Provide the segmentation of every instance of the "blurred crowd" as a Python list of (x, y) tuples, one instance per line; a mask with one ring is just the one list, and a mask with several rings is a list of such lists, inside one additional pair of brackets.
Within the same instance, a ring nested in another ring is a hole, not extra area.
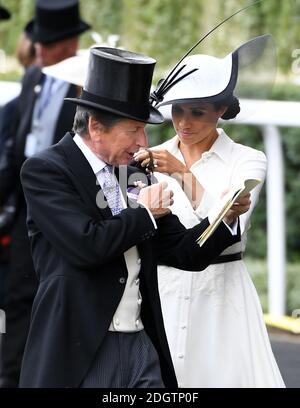
[[(57, 142), (72, 126), (76, 106), (63, 104), (64, 97), (76, 97), (79, 89), (75, 86), (60, 80), (51, 79), (42, 73), (42, 68), (59, 62), (76, 54), (79, 35), (89, 29), (89, 25), (80, 19), (78, 1), (57, 1), (37, 0), (34, 19), (28, 22), (19, 36), (16, 46), (16, 57), (24, 69), (21, 93), (0, 109), (0, 308), (6, 312), (6, 333), (1, 342), (0, 365), (0, 387), (17, 387), (19, 382), (20, 368), (29, 326), (31, 307), (37, 288), (37, 281), (32, 262), (26, 226), (26, 205), (19, 178), (20, 169), (25, 159), (31, 155)], [(5, 21), (12, 17), (9, 11), (0, 4), (0, 20)]]

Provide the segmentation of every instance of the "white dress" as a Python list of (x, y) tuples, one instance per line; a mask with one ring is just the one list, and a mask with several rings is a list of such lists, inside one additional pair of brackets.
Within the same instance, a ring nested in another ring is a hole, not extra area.
[[(160, 293), (165, 326), (179, 387), (281, 387), (285, 386), (272, 352), (264, 321), (261, 307), (257, 293), (243, 261), (212, 265), (201, 272), (188, 272), (165, 266), (159, 266), (158, 273)], [(163, 174), (154, 173), (158, 180), (167, 180), (174, 193), (174, 204), (171, 209), (186, 227), (192, 227), (204, 218), (225, 189), (232, 187), (249, 178), (265, 179), (266, 167), (266, 157), (262, 152), (233, 142), (222, 129), (218, 129), (219, 136), (209, 151), (204, 153), (200, 159), (190, 169), (197, 178), (205, 190), (200, 206), (194, 211), (189, 201), (176, 180)], [(242, 241), (226, 249), (222, 254), (230, 254), (245, 251), (247, 230), (250, 226), (249, 217), (258, 200), (260, 185), (251, 194), (251, 209), (240, 218)], [(178, 147), (178, 136), (154, 148), (167, 150), (184, 163), (183, 157)]]

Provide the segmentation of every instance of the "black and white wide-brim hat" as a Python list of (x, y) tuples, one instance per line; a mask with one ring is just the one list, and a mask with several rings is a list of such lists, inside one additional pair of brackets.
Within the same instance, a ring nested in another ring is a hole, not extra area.
[(196, 55), (190, 55), (183, 60), (178, 67), (181, 76), (193, 71), (185, 77), (169, 87), (168, 91), (164, 93), (163, 100), (158, 103), (157, 107), (178, 103), (186, 103), (195, 101), (211, 103), (221, 101), (232, 95), (235, 89), (240, 71), (245, 68), (249, 68), (259, 60), (263, 55), (269, 44), (273, 43), (271, 35), (264, 35), (252, 39), (241, 46), (223, 58), (218, 58), (213, 56), (200, 54)]

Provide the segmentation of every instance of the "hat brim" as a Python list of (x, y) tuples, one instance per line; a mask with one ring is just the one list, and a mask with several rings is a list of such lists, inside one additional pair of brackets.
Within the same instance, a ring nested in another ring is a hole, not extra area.
[(164, 122), (164, 116), (155, 108), (151, 105), (149, 105), (149, 116), (147, 119), (134, 115), (129, 114), (113, 108), (90, 101), (88, 101), (78, 98), (65, 98), (64, 100), (68, 102), (74, 103), (80, 106), (101, 110), (102, 110), (119, 115), (123, 117), (150, 124), (160, 124)]
[[(227, 75), (224, 79), (222, 84), (215, 89), (215, 93), (211, 91), (211, 87), (209, 87), (209, 93), (205, 87), (201, 89), (197, 81), (190, 82), (189, 75), (172, 88), (166, 95), (163, 101), (157, 104), (157, 108), (168, 105), (191, 103), (213, 103), (221, 101), (232, 95), (234, 91), (237, 82), (238, 68), (238, 55), (229, 54), (230, 58), (230, 72), (227, 68)], [(194, 71), (194, 76), (197, 78), (198, 71)], [(229, 56), (219, 61), (224, 62)], [(205, 80), (201, 82), (205, 85)], [(226, 86), (223, 84), (227, 82)], [(214, 83), (211, 80), (210, 83)]]
[(86, 31), (92, 27), (90, 25), (81, 20), (80, 20), (78, 25), (68, 29), (59, 31), (48, 30), (37, 26), (36, 25), (35, 19), (28, 23), (31, 25), (32, 41), (44, 44), (49, 44), (61, 40), (69, 38), (73, 36), (81, 34)]
[(10, 19), (11, 15), (9, 11), (8, 10), (1, 6), (0, 7), (0, 20), (6, 20)]
[(87, 50), (81, 50), (77, 51), (77, 55), (68, 58), (61, 61), (56, 64), (41, 68), (45, 74), (64, 81), (69, 82), (78, 86), (83, 87), (86, 78), (88, 73), (88, 59), (89, 49)]

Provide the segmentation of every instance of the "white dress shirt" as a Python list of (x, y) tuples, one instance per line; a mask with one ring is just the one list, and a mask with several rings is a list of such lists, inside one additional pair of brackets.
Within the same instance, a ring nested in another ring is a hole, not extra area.
[(24, 153), (27, 158), (45, 149), (53, 144), (53, 141), (58, 118), (66, 95), (69, 89), (70, 85), (69, 83), (46, 75), (42, 87), (38, 87), (40, 91), (34, 106), (30, 133), (27, 135), (25, 144)]

